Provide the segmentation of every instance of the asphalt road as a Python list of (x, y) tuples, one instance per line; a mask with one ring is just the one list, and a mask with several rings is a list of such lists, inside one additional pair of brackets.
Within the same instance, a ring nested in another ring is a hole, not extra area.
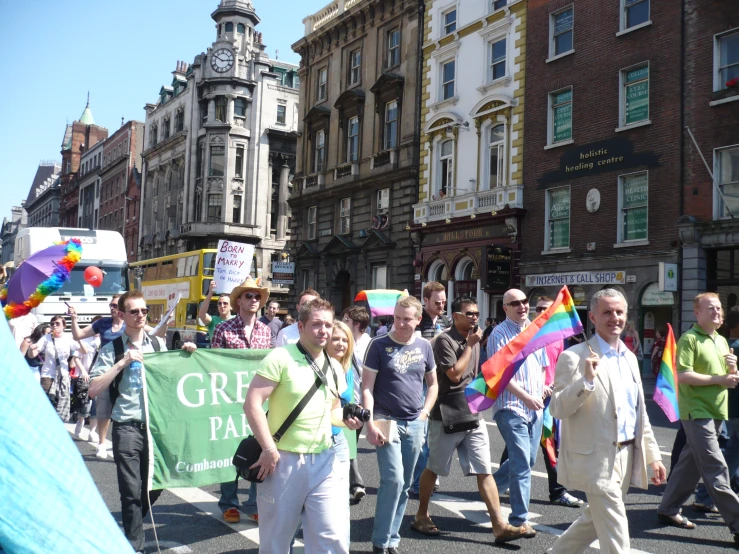
[[(488, 516), (477, 492), (474, 478), (465, 478), (456, 464), (449, 478), (442, 478), (440, 491), (432, 497), (431, 516), (443, 533), (438, 537), (424, 537), (411, 530), (409, 525), (418, 503), (410, 499), (401, 531), (400, 552), (425, 554), (478, 553), (492, 550), (502, 552), (543, 553), (579, 514), (580, 509), (556, 506), (549, 504), (547, 481), (543, 461), (538, 459), (533, 479), (530, 509), (538, 533), (535, 538), (501, 546), (494, 545)], [(243, 519), (241, 524), (230, 525), (223, 522), (216, 504), (219, 494), (218, 486), (200, 488), (168, 490), (160, 498), (153, 509), (160, 549), (171, 554), (202, 553), (258, 553), (258, 526)], [(719, 515), (706, 516), (686, 507), (684, 513), (699, 526), (693, 531), (664, 527), (657, 522), (656, 511), (664, 487), (651, 486), (647, 491), (632, 489), (626, 500), (633, 554), (663, 554), (684, 553), (716, 554), (734, 551), (732, 537)], [(374, 448), (363, 438), (359, 445), (359, 463), (367, 488), (367, 496), (357, 505), (351, 507), (351, 552), (371, 552), (370, 539), (375, 509), (376, 487), (379, 481)], [(95, 459), (93, 446), (86, 442), (77, 440), (77, 445), (109, 509), (120, 525), (120, 509), (115, 468), (112, 456), (105, 460)], [(648, 412), (666, 467), (670, 467), (669, 456), (677, 426), (669, 423), (651, 399), (648, 403)], [(500, 434), (487, 416), (493, 459), (498, 462), (504, 446)], [(154, 528), (147, 517), (146, 529), (147, 552), (156, 552)], [(510, 505), (505, 494), (501, 499), (505, 509)], [(245, 494), (248, 488), (243, 481), (239, 490)], [(591, 547), (585, 552), (592, 554), (600, 551)], [(577, 496), (585, 498), (583, 494), (572, 491)]]

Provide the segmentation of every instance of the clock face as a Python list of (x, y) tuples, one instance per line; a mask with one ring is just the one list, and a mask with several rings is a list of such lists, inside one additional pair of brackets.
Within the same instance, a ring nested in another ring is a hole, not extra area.
[(213, 52), (211, 56), (211, 66), (213, 70), (219, 73), (223, 73), (231, 69), (234, 63), (234, 55), (232, 51), (226, 48), (222, 48)]

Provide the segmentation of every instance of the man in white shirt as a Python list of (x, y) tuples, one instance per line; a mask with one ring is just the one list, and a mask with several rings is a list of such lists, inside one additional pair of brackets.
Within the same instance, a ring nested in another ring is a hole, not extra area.
[[(297, 343), (300, 337), (298, 327), (298, 323), (297, 322), (291, 325), (282, 327), (275, 340), (274, 346), (279, 347)], [(302, 291), (298, 298), (297, 310), (299, 314), (302, 306), (315, 299), (320, 299), (320, 294), (312, 288), (309, 288)]]

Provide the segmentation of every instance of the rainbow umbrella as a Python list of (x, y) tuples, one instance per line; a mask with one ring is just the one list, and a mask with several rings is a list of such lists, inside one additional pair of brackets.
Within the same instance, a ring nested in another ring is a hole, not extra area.
[(54, 245), (32, 255), (20, 265), (0, 292), (0, 304), (8, 320), (25, 315), (35, 308), (49, 295), (60, 289), (68, 278), (72, 269), (81, 258), (82, 252), (81, 244), (79, 239), (74, 238)]
[(393, 315), (395, 306), (399, 298), (408, 295), (407, 289), (402, 291), (390, 289), (373, 289), (360, 291), (355, 298), (355, 302), (363, 301), (368, 303), (372, 317), (376, 317)]

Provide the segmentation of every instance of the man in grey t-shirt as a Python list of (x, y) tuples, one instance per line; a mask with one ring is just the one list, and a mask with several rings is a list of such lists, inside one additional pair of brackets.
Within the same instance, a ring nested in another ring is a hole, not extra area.
[(276, 339), (279, 332), (283, 326), (283, 322), (277, 317), (277, 313), (281, 307), (275, 299), (268, 302), (265, 315), (261, 316), (258, 320), (269, 328), (271, 333), (271, 340), (270, 347), (274, 348)]

